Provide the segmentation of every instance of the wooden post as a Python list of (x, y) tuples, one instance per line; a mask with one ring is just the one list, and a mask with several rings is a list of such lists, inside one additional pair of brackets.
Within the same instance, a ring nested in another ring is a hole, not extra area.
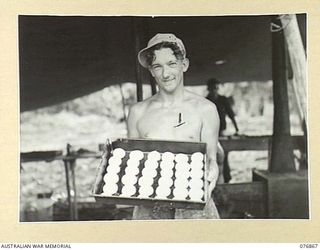
[[(306, 52), (304, 48), (298, 24), (297, 19), (295, 14), (288, 14), (282, 16), (281, 21), (284, 27), (284, 34), (287, 47), (288, 55), (288, 63), (291, 69), (292, 73), (288, 79), (288, 83), (292, 86), (294, 93), (295, 98), (297, 105), (298, 113), (301, 120), (302, 129), (305, 137), (305, 141), (307, 141), (307, 94), (306, 66), (307, 62), (306, 57)], [(306, 147), (301, 150), (302, 156), (302, 161), (300, 165), (300, 169), (307, 168), (308, 166), (307, 147), (307, 143), (305, 143)]]
[(156, 83), (154, 78), (150, 75), (150, 82), (152, 94), (153, 95), (157, 93)]
[[(125, 122), (127, 120), (125, 106), (125, 101), (124, 94), (122, 89), (122, 85), (123, 84), (119, 83), (119, 88), (121, 96), (122, 102), (123, 118)], [(126, 125), (127, 127), (127, 122)]]
[(76, 188), (75, 173), (75, 169), (76, 163), (75, 165), (76, 160), (74, 159), (73, 159), (69, 161), (70, 165), (71, 175), (72, 184), (73, 188), (73, 200), (72, 205), (73, 210), (74, 220), (78, 220), (78, 209), (77, 192)]
[(146, 46), (146, 40), (145, 42), (147, 25), (144, 21), (144, 19), (137, 17), (132, 17), (133, 32), (134, 42), (134, 54), (136, 70), (136, 77), (137, 97), (137, 101), (139, 102), (143, 100), (143, 83), (146, 78), (146, 73), (140, 65), (137, 56), (139, 51)]
[(281, 20), (282, 26), (285, 26), (284, 31), (285, 40), (287, 45), (289, 56), (290, 63), (293, 71), (291, 84), (292, 84), (298, 107), (299, 114), (302, 121), (306, 121), (307, 109), (306, 86), (306, 55), (302, 41), (301, 35), (299, 29), (296, 16), (295, 14), (290, 14), (282, 16)]
[(293, 148), (290, 133), (289, 106), (288, 105), (287, 80), (285, 45), (283, 30), (278, 16), (273, 16), (272, 21), (273, 25), (280, 28), (272, 31), (272, 65), (273, 87), (274, 113), (273, 130), (273, 135), (271, 151), (271, 157), (269, 169), (272, 172), (290, 172), (295, 171), (293, 152)]
[(64, 164), (66, 177), (66, 182), (67, 194), (68, 206), (69, 210), (70, 220), (74, 220), (74, 216), (73, 211), (71, 197), (70, 180), (69, 172), (69, 168), (68, 164), (69, 164), (67, 160), (64, 160)]
[[(70, 220), (78, 220), (78, 215), (77, 200), (77, 196), (75, 178), (75, 170), (74, 172), (75, 166), (75, 159), (70, 159), (66, 158), (68, 159), (64, 159), (65, 170), (66, 174), (66, 183), (68, 195), (68, 201), (70, 216)], [(71, 146), (68, 142), (66, 147), (67, 151), (67, 157), (71, 155)], [(72, 198), (71, 191), (71, 186), (72, 185), (73, 194)], [(71, 185), (70, 185), (70, 177), (71, 177)]]

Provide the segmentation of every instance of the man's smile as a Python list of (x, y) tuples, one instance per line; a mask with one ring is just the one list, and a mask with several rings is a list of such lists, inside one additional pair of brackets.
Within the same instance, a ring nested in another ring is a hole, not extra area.
[(163, 82), (167, 84), (170, 83), (175, 80), (174, 78), (172, 79), (168, 79), (162, 80)]

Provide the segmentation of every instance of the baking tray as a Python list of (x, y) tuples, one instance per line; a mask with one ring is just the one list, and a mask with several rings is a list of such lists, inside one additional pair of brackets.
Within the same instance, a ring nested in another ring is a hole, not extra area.
[[(120, 166), (121, 168), (119, 175), (120, 179), (124, 174), (124, 170), (126, 166), (126, 162), (129, 157), (129, 153), (134, 150), (140, 150), (144, 153), (144, 157), (141, 161), (139, 167), (139, 175), (141, 175), (141, 171), (144, 166), (144, 161), (145, 163), (147, 153), (155, 150), (160, 153), (171, 152), (175, 154), (182, 153), (186, 154), (190, 157), (195, 152), (200, 152), (206, 155), (206, 143), (178, 141), (152, 140), (119, 138), (107, 145), (104, 156), (106, 160), (102, 160), (98, 170), (92, 193), (97, 202), (108, 204), (135, 205), (153, 206), (156, 204), (162, 206), (169, 206), (173, 208), (196, 209), (203, 209), (206, 202), (207, 192), (205, 184), (204, 186), (204, 197), (201, 201), (187, 200), (169, 199), (172, 194), (166, 199), (156, 198), (154, 193), (149, 198), (133, 197), (126, 197), (115, 195), (110, 196), (103, 194), (103, 190), (104, 182), (103, 177), (107, 170), (107, 163), (112, 154), (112, 150), (120, 147), (126, 151), (126, 156), (124, 157)], [(204, 175), (202, 179), (206, 184), (206, 157), (204, 160), (204, 169), (203, 171)], [(123, 184), (119, 182), (119, 190), (121, 190)], [(157, 183), (158, 175), (155, 179), (155, 183)]]

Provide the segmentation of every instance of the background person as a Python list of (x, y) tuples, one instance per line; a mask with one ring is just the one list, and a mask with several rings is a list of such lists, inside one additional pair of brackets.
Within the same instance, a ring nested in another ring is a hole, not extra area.
[[(228, 98), (218, 94), (219, 88), (222, 84), (220, 81), (214, 78), (212, 78), (207, 81), (207, 88), (209, 93), (206, 98), (216, 104), (220, 120), (220, 124), (219, 135), (222, 135), (226, 128), (226, 115), (230, 118), (234, 126), (235, 130), (235, 135), (238, 135), (239, 130), (235, 119), (235, 115), (230, 102)], [(218, 160), (219, 170), (222, 174), (219, 178), (219, 183), (223, 182), (228, 183), (231, 179), (230, 167), (228, 161), (228, 153), (225, 153), (222, 147), (219, 142), (218, 149)]]
[(220, 81), (214, 78), (212, 78), (207, 81), (207, 88), (209, 93), (208, 94), (206, 98), (215, 104), (217, 108), (220, 120), (220, 124), (219, 135), (223, 135), (223, 133), (226, 129), (227, 125), (226, 120), (226, 116), (228, 116), (231, 120), (234, 126), (235, 130), (235, 135), (238, 135), (239, 130), (235, 119), (235, 115), (230, 103), (227, 97), (218, 94), (219, 86), (223, 85)]

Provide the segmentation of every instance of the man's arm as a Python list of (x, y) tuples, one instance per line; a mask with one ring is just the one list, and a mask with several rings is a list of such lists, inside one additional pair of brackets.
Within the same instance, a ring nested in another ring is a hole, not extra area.
[(209, 102), (204, 105), (206, 106), (203, 110), (203, 125), (201, 133), (201, 141), (207, 143), (208, 171), (207, 180), (209, 184), (208, 187), (208, 194), (210, 199), (213, 190), (216, 184), (219, 174), (219, 170), (216, 157), (217, 155), (217, 148), (218, 144), (219, 128), (220, 124), (219, 117), (215, 104)]
[(131, 138), (139, 138), (139, 134), (137, 126), (137, 124), (139, 117), (139, 108), (138, 104), (136, 104), (130, 107), (128, 116), (127, 121), (128, 137)]

